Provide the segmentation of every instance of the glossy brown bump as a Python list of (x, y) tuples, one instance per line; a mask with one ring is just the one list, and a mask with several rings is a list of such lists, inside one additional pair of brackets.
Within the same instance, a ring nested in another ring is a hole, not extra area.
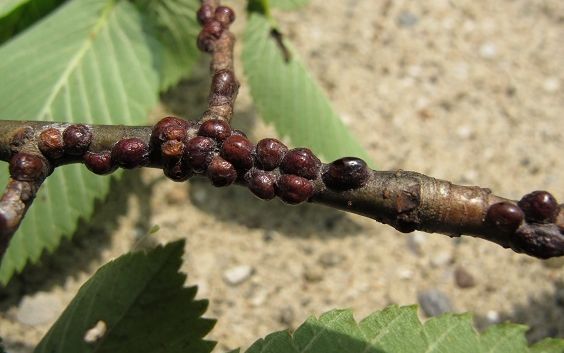
[(209, 137), (219, 141), (222, 141), (228, 138), (231, 134), (231, 129), (229, 125), (226, 121), (219, 119), (213, 119), (203, 122), (198, 131), (198, 135), (203, 136)]
[(267, 138), (258, 142), (256, 146), (256, 157), (259, 167), (264, 170), (272, 170), (278, 167), (283, 159), (285, 155), (288, 151), (288, 148), (280, 141), (276, 139), (272, 138)]
[(313, 194), (314, 190), (313, 183), (305, 178), (299, 176), (293, 175), (281, 175), (278, 180), (276, 186), (276, 194), (285, 202), (289, 204), (298, 204), (307, 201)]
[(228, 27), (229, 25), (235, 21), (235, 13), (230, 7), (222, 6), (218, 6), (215, 11), (215, 19), (221, 23), (224, 27)]
[(83, 155), (84, 163), (89, 170), (94, 173), (100, 175), (104, 175), (109, 174), (116, 170), (117, 166), (112, 160), (110, 151), (94, 152), (88, 151)]
[(154, 125), (151, 135), (151, 142), (157, 146), (168, 140), (175, 140), (182, 141), (186, 136), (186, 130), (190, 127), (191, 123), (190, 122), (180, 118), (169, 116), (162, 119)]
[(253, 163), (253, 155), (252, 157), (253, 146), (251, 142), (244, 137), (236, 135), (232, 135), (225, 140), (222, 147), (221, 152), (222, 157), (233, 164), (236, 168), (241, 169), (248, 169), (252, 167)]
[(554, 197), (548, 191), (535, 191), (526, 195), (518, 202), (518, 206), (522, 209), (525, 215), (525, 219), (528, 221), (538, 223), (554, 223), (560, 210), (558, 203)]
[(330, 163), (326, 171), (323, 175), (323, 180), (327, 187), (337, 190), (343, 190), (359, 188), (365, 184), (369, 176), (369, 170), (365, 162), (361, 159), (353, 157), (346, 157), (335, 160), (334, 162)]
[(245, 179), (249, 188), (252, 193), (261, 199), (268, 200), (273, 199), (276, 195), (276, 177), (273, 173), (254, 168), (249, 171), (245, 174)]
[(223, 32), (224, 29), (222, 25), (219, 21), (215, 20), (211, 20), (207, 22), (206, 22), (203, 27), (202, 32), (206, 33), (217, 39), (220, 37)]
[(92, 140), (92, 133), (89, 127), (85, 125), (81, 124), (76, 124), (68, 126), (63, 133), (63, 137), (65, 153), (71, 155), (79, 156), (83, 154), (88, 148)]
[(9, 172), (11, 177), (16, 180), (23, 181), (33, 181), (42, 179), (45, 175), (45, 164), (44, 160), (40, 157), (35, 155), (23, 152), (19, 152), (12, 156), (9, 163)]
[(287, 152), (280, 165), (281, 171), (286, 174), (293, 174), (312, 180), (317, 177), (321, 164), (320, 160), (312, 153), (312, 151), (306, 148), (296, 148)]
[(212, 79), (212, 84), (211, 86), (214, 94), (225, 97), (231, 97), (235, 94), (238, 89), (238, 84), (235, 77), (233, 71), (229, 70), (220, 70), (215, 73)]
[(214, 140), (208, 137), (200, 136), (196, 136), (187, 142), (185, 148), (185, 156), (189, 165), (195, 170), (193, 171), (200, 173), (205, 171), (210, 160), (212, 156), (212, 152), (216, 149), (216, 144)]
[(172, 158), (179, 158), (183, 155), (185, 147), (184, 143), (181, 142), (176, 140), (170, 140), (165, 142), (164, 142), (161, 147), (161, 153), (163, 157), (171, 159)]
[(51, 159), (56, 159), (61, 158), (64, 154), (64, 145), (62, 133), (58, 129), (54, 128), (48, 128), (40, 133), (39, 138), (38, 147), (44, 156)]
[(506, 232), (513, 232), (520, 226), (524, 219), (524, 214), (522, 210), (517, 206), (509, 202), (502, 202), (491, 205), (488, 209), (486, 217), (486, 221), (494, 226), (499, 229)]
[(207, 171), (207, 175), (210, 180), (214, 186), (219, 187), (227, 186), (232, 184), (237, 178), (237, 172), (231, 163), (228, 162), (219, 156), (214, 156), (208, 166)]
[(198, 22), (202, 25), (211, 20), (214, 19), (214, 13), (213, 8), (209, 5), (203, 5), (198, 9), (197, 14), (197, 18)]
[(119, 166), (126, 169), (131, 169), (147, 165), (149, 161), (149, 146), (142, 140), (138, 138), (124, 138), (113, 145), (111, 156), (112, 160)]
[(170, 160), (164, 162), (163, 171), (165, 176), (172, 180), (176, 182), (182, 182), (188, 180), (193, 174), (193, 172), (189, 166), (185, 163), (183, 159), (177, 160)]

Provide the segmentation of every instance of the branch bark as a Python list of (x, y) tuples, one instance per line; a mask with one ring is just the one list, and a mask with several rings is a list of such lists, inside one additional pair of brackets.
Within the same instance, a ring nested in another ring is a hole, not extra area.
[[(254, 146), (239, 132), (230, 130), (227, 137), (208, 137), (210, 130), (200, 128), (205, 122), (191, 122), (169, 117), (153, 126), (132, 127), (95, 125), (85, 126), (91, 138), (81, 155), (65, 153), (57, 158), (45, 157), (53, 168), (70, 163), (84, 163), (90, 170), (102, 174), (113, 171), (118, 165), (125, 168), (149, 167), (166, 169), (171, 161), (183, 161), (179, 165), (187, 179), (193, 175), (206, 176), (217, 186), (226, 186), (234, 183), (248, 188), (261, 199), (271, 199), (276, 195), (289, 205), (305, 201), (316, 203), (365, 216), (390, 225), (402, 232), (418, 230), (440, 233), (455, 237), (465, 234), (494, 242), (506, 248), (540, 258), (547, 258), (564, 255), (564, 205), (558, 205), (550, 193), (540, 192), (528, 194), (518, 202), (495, 195), (488, 189), (474, 186), (462, 186), (414, 172), (402, 171), (376, 171), (368, 169), (363, 161), (348, 157), (326, 164), (321, 163), (307, 148), (289, 150), (276, 139), (264, 139)], [(22, 129), (30, 132), (26, 147), (49, 154), (47, 148), (40, 149), (47, 131), (56, 131), (62, 136), (77, 125), (49, 122), (1, 121), (0, 126), (0, 160), (10, 161), (20, 150), (8, 147)], [(124, 142), (136, 141), (136, 150), (143, 158), (123, 154)], [(92, 156), (107, 156), (108, 168), (100, 170), (93, 167)], [(162, 132), (179, 126), (171, 122), (180, 121), (185, 127), (182, 134), (165, 134), (164, 141)], [(210, 148), (190, 149), (194, 141), (210, 139)], [(171, 157), (169, 140), (179, 144), (182, 150), (177, 157)], [(39, 185), (26, 185), (25, 190), (36, 190)], [(238, 143), (233, 153), (233, 140)], [(203, 168), (195, 168), (202, 161)], [(9, 228), (2, 225), (2, 233)], [(30, 205), (24, 202), (24, 209)], [(70, 148), (65, 144), (63, 150)]]
[(235, 76), (233, 55), (234, 51), (235, 37), (228, 29), (235, 19), (235, 14), (232, 9), (220, 5), (219, 0), (203, 0), (197, 15), (199, 21), (203, 27), (198, 37), (198, 47), (203, 51), (211, 54), (211, 58), (210, 68), (212, 79), (208, 101), (208, 108), (202, 117), (202, 120), (221, 119), (229, 122), (233, 114), (234, 106), (240, 84)]

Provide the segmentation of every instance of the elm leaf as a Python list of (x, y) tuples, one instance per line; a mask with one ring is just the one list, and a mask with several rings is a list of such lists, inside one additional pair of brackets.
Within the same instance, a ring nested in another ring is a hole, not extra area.
[(174, 353), (179, 352), (210, 353), (216, 343), (202, 339), (214, 326), (215, 321), (201, 318), (209, 303), (204, 300), (194, 300), (197, 287), (182, 287), (187, 277), (178, 271), (182, 263), (184, 241), (178, 241), (164, 246), (160, 246), (147, 253), (139, 252), (126, 254), (100, 268), (80, 289), (75, 297), (36, 348), (35, 353), (57, 352), (61, 353), (96, 352)]
[[(144, 31), (143, 17), (130, 2), (123, 0), (74, 0), (66, 3), (56, 12), (25, 32), (0, 47), (0, 76), (2, 80), (0, 87), (0, 119), (23, 120), (48, 120), (72, 122), (108, 124), (141, 124), (146, 121), (148, 112), (157, 102), (159, 82), (157, 56), (158, 42)], [(0, 267), (0, 283), (6, 284), (15, 272), (21, 271), (28, 262), (36, 262), (45, 249), (51, 252), (59, 245), (62, 238), (72, 236), (80, 218), (89, 218), (93, 211), (95, 200), (106, 196), (111, 178), (94, 175), (80, 165), (63, 166), (54, 172), (45, 182), (17, 232), (12, 239)], [(0, 174), (0, 185), (6, 185), (8, 177), (7, 172)]]

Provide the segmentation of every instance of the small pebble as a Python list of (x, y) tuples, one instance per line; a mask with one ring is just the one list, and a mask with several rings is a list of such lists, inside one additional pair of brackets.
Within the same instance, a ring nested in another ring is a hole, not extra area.
[(44, 292), (39, 292), (31, 296), (25, 296), (20, 303), (17, 311), (16, 318), (20, 323), (30, 326), (38, 326), (44, 324), (50, 323), (56, 319), (60, 315), (63, 310), (63, 305), (59, 297), (55, 294)]
[(402, 11), (397, 17), (397, 22), (400, 27), (409, 28), (414, 26), (418, 23), (419, 19), (416, 15), (411, 12), (407, 11)]
[(486, 313), (486, 317), (489, 323), (492, 324), (496, 324), (500, 322), (500, 316), (498, 312), (493, 310), (491, 310)]
[(251, 305), (255, 307), (259, 307), (261, 306), (267, 301), (268, 297), (268, 292), (265, 290), (256, 290), (251, 297), (250, 300)]
[(317, 266), (309, 266), (305, 268), (303, 275), (305, 280), (309, 282), (318, 282), (322, 280), (324, 276), (322, 270)]
[(286, 306), (282, 308), (281, 308), (279, 312), (278, 319), (279, 322), (284, 325), (290, 327), (292, 326), (295, 316), (293, 308), (290, 306)]
[(546, 79), (543, 84), (543, 89), (548, 93), (553, 93), (559, 90), (560, 88), (560, 82), (558, 78), (552, 77)]
[(278, 236), (278, 232), (274, 230), (265, 230), (262, 237), (263, 241), (267, 243), (272, 241)]
[(459, 288), (471, 288), (475, 286), (476, 282), (473, 275), (461, 267), (457, 267), (454, 272), (455, 282)]
[(399, 268), (397, 272), (399, 278), (403, 280), (408, 280), (412, 278), (413, 276), (413, 271), (409, 269), (405, 268)]
[(497, 53), (497, 49), (496, 45), (490, 42), (486, 42), (488, 43), (483, 43), (479, 49), (479, 53), (482, 58), (487, 59), (492, 59), (496, 57)]
[(344, 260), (344, 256), (340, 254), (335, 252), (330, 251), (322, 254), (319, 258), (319, 263), (325, 268), (335, 267), (336, 266), (340, 264)]
[(410, 251), (416, 255), (421, 256), (423, 253), (422, 245), (423, 246), (426, 240), (426, 237), (424, 233), (417, 231), (413, 233), (405, 235), (407, 236), (407, 247)]
[(436, 288), (417, 293), (417, 298), (420, 306), (426, 316), (429, 317), (437, 316), (445, 313), (453, 311), (453, 307), (449, 298), (446, 294)]
[(448, 264), (452, 261), (452, 256), (450, 252), (444, 251), (442, 251), (432, 257), (430, 261), (432, 266), (435, 267), (442, 267)]
[(208, 196), (206, 190), (205, 190), (201, 187), (195, 190), (194, 189), (193, 197), (197, 204), (202, 205), (207, 201)]
[(245, 265), (240, 265), (228, 269), (224, 272), (223, 277), (226, 283), (230, 285), (235, 286), (240, 284), (244, 282), (250, 278), (254, 272), (254, 270), (251, 266)]

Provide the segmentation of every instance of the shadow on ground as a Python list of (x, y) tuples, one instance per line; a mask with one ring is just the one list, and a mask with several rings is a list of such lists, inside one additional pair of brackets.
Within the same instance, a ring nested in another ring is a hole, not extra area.
[(263, 201), (253, 196), (250, 191), (242, 187), (231, 187), (223, 189), (218, 189), (211, 186), (207, 180), (201, 179), (191, 180), (190, 195), (191, 202), (201, 210), (215, 217), (218, 222), (234, 223), (254, 229), (275, 230), (284, 236), (295, 237), (339, 237), (355, 235), (363, 230), (362, 226), (353, 220), (346, 213), (317, 205), (306, 204), (291, 206), (284, 204), (279, 200)]
[[(67, 277), (73, 277), (82, 272), (92, 272), (92, 262), (99, 260), (102, 252), (110, 247), (111, 241), (110, 237), (117, 227), (120, 217), (124, 216), (128, 208), (128, 199), (133, 194), (139, 198), (140, 214), (136, 228), (148, 230), (151, 211), (150, 206), (151, 190), (152, 186), (144, 183), (141, 179), (139, 172), (125, 172), (120, 181), (112, 180), (109, 194), (107, 198), (96, 202), (93, 218), (89, 221), (81, 220), (78, 225), (77, 231), (71, 239), (64, 238), (55, 252), (51, 254), (44, 253), (37, 264), (27, 266), (23, 272), (13, 277), (6, 287), (0, 287), (0, 312), (15, 304), (25, 295), (41, 291), (46, 291), (56, 286), (63, 286)], [(129, 186), (125, 189), (123, 185)]]
[[(564, 338), (564, 282), (560, 281), (554, 284), (554, 290), (550, 292), (545, 292), (539, 297), (529, 297), (527, 303), (514, 306), (511, 311), (500, 314), (500, 322), (509, 322), (523, 324), (529, 327), (527, 334), (528, 341), (533, 343), (548, 337), (559, 338)], [(475, 320), (477, 326), (482, 330), (489, 325), (487, 318), (478, 316)]]

